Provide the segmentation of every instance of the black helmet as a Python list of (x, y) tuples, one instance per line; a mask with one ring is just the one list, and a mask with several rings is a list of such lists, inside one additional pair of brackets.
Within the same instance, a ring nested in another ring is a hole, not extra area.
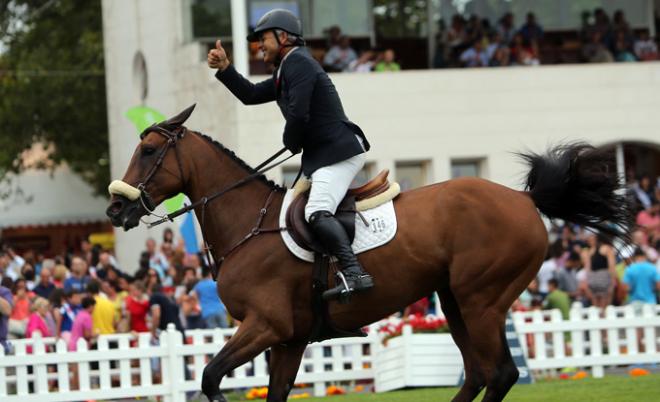
[(259, 40), (260, 33), (270, 30), (279, 29), (296, 36), (302, 37), (302, 25), (300, 20), (290, 11), (282, 9), (274, 9), (262, 16), (259, 20), (253, 32), (246, 37), (249, 42), (255, 42)]

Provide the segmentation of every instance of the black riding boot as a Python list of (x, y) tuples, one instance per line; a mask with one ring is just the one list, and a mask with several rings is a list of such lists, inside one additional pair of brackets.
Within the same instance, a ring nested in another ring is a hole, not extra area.
[(346, 284), (338, 274), (338, 285), (324, 292), (322, 297), (326, 300), (335, 299), (341, 297), (344, 299), (353, 292), (358, 292), (372, 288), (374, 285), (372, 277), (362, 269), (353, 251), (346, 231), (339, 221), (328, 211), (316, 211), (310, 217), (309, 224), (316, 237), (326, 250), (330, 254), (336, 257), (339, 262)]

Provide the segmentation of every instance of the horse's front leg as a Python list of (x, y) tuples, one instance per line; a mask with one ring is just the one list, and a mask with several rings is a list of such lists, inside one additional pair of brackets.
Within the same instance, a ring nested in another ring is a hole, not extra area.
[(285, 340), (282, 335), (275, 330), (264, 320), (255, 319), (246, 319), (240, 326), (237, 331), (214, 358), (207, 365), (204, 370), (202, 378), (202, 392), (206, 395), (210, 402), (227, 402), (218, 388), (223, 377), (232, 370), (249, 361), (268, 348)]
[(308, 342), (299, 342), (285, 345), (276, 345), (271, 348), (269, 367), (270, 377), (267, 402), (285, 402), (290, 392), (293, 387), (303, 354)]

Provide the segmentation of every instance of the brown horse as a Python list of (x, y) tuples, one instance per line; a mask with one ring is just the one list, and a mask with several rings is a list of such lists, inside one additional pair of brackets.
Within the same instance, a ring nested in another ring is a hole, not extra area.
[[(596, 228), (612, 236), (624, 236), (622, 198), (615, 194), (619, 181), (609, 168), (611, 160), (599, 151), (582, 143), (557, 147), (546, 155), (522, 155), (531, 165), (526, 191), (518, 191), (478, 178), (462, 178), (403, 192), (394, 202), (399, 231), (390, 243), (359, 255), (360, 261), (376, 280), (375, 289), (354, 296), (349, 304), (330, 303), (330, 316), (338, 328), (354, 330), (391, 314), (436, 290), (453, 337), (462, 354), (467, 378), (453, 401), (471, 401), (486, 387), (483, 401), (501, 401), (519, 377), (504, 336), (505, 313), (536, 274), (544, 258), (548, 242), (546, 229), (538, 212)], [(292, 256), (277, 233), (263, 233), (243, 243), (224, 259), (217, 280), (218, 292), (231, 315), (242, 322), (236, 333), (204, 369), (201, 391), (212, 401), (226, 401), (218, 389), (223, 376), (270, 347), (268, 402), (285, 401), (293, 385), (312, 327), (311, 265)], [(107, 214), (115, 225), (127, 230), (139, 224), (140, 217), (169, 197), (183, 191), (193, 202), (229, 187), (255, 171), (216, 141), (181, 126), (192, 110), (188, 110), (178, 116), (144, 131), (123, 179), (125, 189), (115, 189)], [(195, 211), (216, 259), (220, 259), (250, 232), (270, 197), (262, 228), (276, 228), (285, 190), (261, 176), (227, 192)]]

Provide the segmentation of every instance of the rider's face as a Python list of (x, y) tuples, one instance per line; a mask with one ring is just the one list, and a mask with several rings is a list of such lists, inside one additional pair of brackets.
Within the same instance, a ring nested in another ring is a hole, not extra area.
[[(276, 39), (275, 35), (273, 31), (265, 31), (261, 36), (259, 42), (261, 49), (263, 53), (263, 59), (265, 63), (273, 63), (276, 59), (279, 49), (279, 45)], [(287, 40), (285, 32), (280, 37), (280, 42), (283, 43)]]

